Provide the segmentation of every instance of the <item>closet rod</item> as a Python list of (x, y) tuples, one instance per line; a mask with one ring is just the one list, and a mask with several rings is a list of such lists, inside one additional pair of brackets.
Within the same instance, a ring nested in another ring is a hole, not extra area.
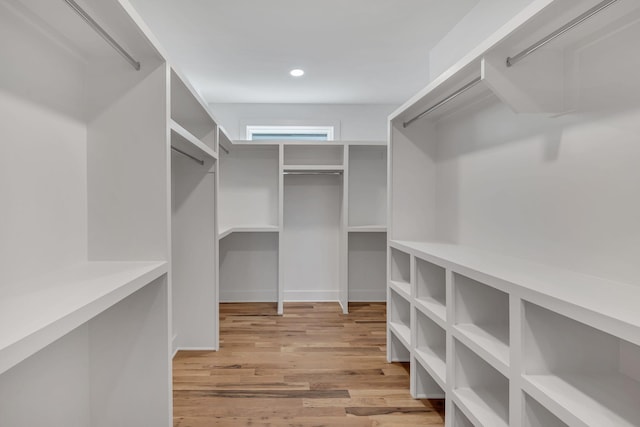
[(550, 34), (522, 51), (513, 57), (507, 57), (506, 62), (507, 67), (510, 67), (514, 65), (518, 62), (553, 40), (606, 8), (618, 0), (604, 0), (592, 8), (572, 20)]
[(204, 161), (181, 150), (172, 146), (171, 149), (177, 152), (178, 153), (183, 155), (193, 160), (201, 165), (204, 165), (205, 162)]
[(133, 66), (134, 70), (140, 70), (141, 67), (140, 62), (137, 61), (119, 44), (84, 10), (73, 0), (64, 0), (76, 13), (110, 45)]
[(283, 174), (286, 175), (342, 175), (342, 171), (284, 171)]
[(226, 149), (222, 144), (218, 144), (220, 149), (221, 149), (227, 154), (229, 154), (229, 150)]
[(430, 107), (421, 113), (406, 122), (403, 122), (403, 127), (406, 128), (407, 127), (417, 120), (437, 109), (444, 105), (473, 87), (481, 81), (483, 77), (478, 77), (453, 93)]

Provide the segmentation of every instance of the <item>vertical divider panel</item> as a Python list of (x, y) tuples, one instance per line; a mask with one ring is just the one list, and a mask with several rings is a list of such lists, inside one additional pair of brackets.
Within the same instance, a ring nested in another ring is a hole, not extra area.
[(509, 424), (514, 426), (519, 425), (523, 422), (524, 395), (523, 397), (521, 384), (523, 345), (523, 305), (522, 300), (518, 296), (511, 293), (509, 296), (510, 348), (509, 399)]
[(342, 191), (340, 229), (340, 248), (339, 285), (338, 298), (344, 314), (348, 314), (349, 309), (348, 304), (348, 241), (349, 191), (349, 147), (346, 143), (343, 147), (343, 160), (344, 170), (342, 176)]
[[(454, 405), (451, 398), (453, 391), (453, 385), (455, 382), (455, 349), (453, 336), (451, 333), (453, 327), (455, 314), (454, 282), (453, 273), (450, 269), (446, 269), (445, 273), (446, 299), (446, 380), (447, 378), (445, 393), (446, 397), (445, 406), (445, 414), (453, 414), (456, 412), (460, 412), (458, 408), (454, 411)], [(452, 427), (458, 425), (452, 416), (445, 417), (445, 427)]]
[(278, 280), (277, 303), (277, 313), (281, 315), (283, 314), (284, 289), (284, 261), (283, 244), (284, 240), (283, 236), (284, 226), (284, 148), (283, 144), (279, 144), (279, 163), (278, 206), (278, 227), (279, 231), (278, 236)]

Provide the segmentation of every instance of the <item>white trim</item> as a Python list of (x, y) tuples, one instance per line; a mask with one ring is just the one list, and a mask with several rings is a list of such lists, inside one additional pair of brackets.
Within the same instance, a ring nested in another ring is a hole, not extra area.
[(349, 302), (386, 302), (386, 289), (376, 290), (357, 290), (349, 289)]
[(338, 290), (294, 290), (286, 291), (285, 289), (284, 296), (284, 302), (335, 302), (339, 301)]
[(230, 291), (220, 290), (220, 303), (252, 302), (277, 302), (277, 293), (273, 290), (236, 291)]

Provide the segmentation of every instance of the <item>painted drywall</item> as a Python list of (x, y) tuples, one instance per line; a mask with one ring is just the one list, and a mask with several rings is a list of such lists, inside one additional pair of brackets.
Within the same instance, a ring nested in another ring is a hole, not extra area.
[(466, 54), (506, 23), (534, 0), (480, 0), (478, 4), (453, 27), (429, 53), (429, 67), (431, 80), (436, 78), (459, 60)]
[(231, 139), (245, 139), (246, 125), (334, 125), (336, 131), (335, 140), (387, 140), (387, 117), (398, 106), (387, 104), (264, 104), (210, 104), (211, 111), (228, 134)]

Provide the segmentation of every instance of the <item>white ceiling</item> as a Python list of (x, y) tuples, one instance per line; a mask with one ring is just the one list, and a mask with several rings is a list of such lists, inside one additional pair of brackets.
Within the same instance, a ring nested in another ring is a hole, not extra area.
[[(176, 65), (209, 103), (401, 103), (428, 83), (428, 52), (479, 0), (131, 0)], [(288, 71), (294, 68), (303, 68), (307, 73), (301, 78), (290, 77)]]

